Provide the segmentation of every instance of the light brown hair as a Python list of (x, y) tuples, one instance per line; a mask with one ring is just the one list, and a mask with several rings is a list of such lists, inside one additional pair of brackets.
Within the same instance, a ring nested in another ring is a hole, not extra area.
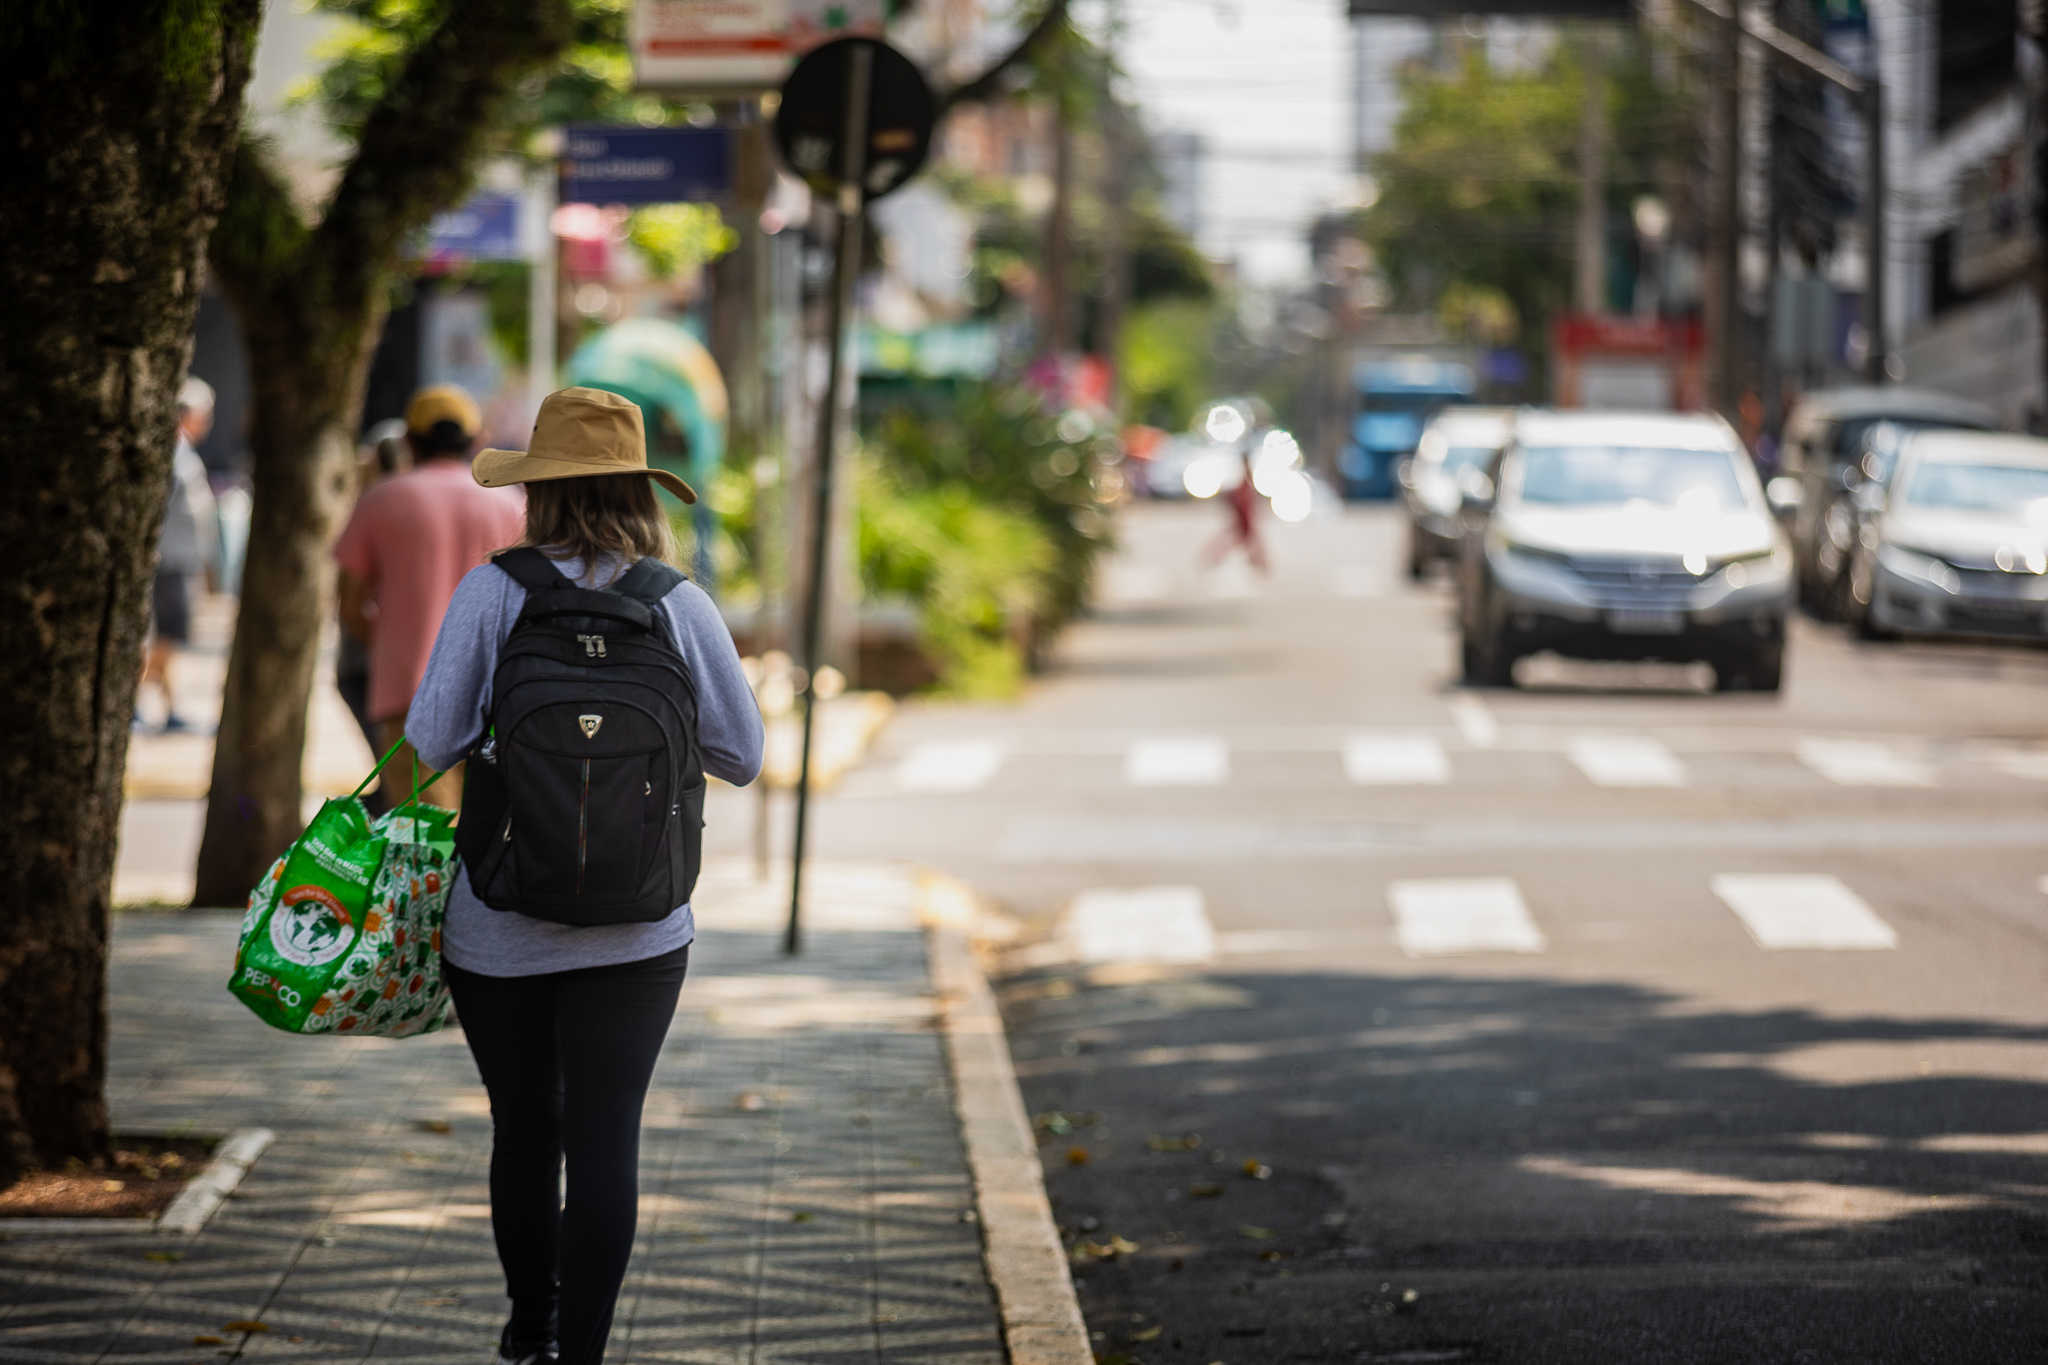
[(520, 544), (540, 548), (553, 559), (580, 558), (587, 578), (607, 556), (618, 561), (617, 572), (647, 555), (673, 564), (678, 553), (668, 519), (658, 503), (652, 481), (643, 475), (613, 474), (526, 482), (526, 533)]

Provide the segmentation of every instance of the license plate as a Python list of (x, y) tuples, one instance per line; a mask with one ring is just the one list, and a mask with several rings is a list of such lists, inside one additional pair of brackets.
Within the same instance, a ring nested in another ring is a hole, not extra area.
[(1608, 623), (1611, 630), (1619, 634), (1656, 635), (1668, 635), (1681, 633), (1684, 627), (1684, 614), (1678, 611), (1615, 610), (1608, 613)]

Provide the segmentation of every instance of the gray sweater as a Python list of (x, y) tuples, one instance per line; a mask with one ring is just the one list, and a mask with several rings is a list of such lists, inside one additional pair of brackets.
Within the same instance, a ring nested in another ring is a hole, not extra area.
[[(526, 592), (497, 566), (486, 564), (467, 573), (450, 601), (421, 684), (408, 711), (406, 733), (425, 764), (442, 770), (461, 760), (485, 730), (498, 654), (524, 603)], [(688, 903), (658, 922), (576, 928), (489, 908), (472, 893), (464, 870), (454, 880), (443, 931), (443, 956), (463, 969), (490, 976), (514, 977), (636, 961), (670, 952), (694, 940), (694, 919)], [(698, 694), (698, 735), (706, 772), (739, 785), (753, 781), (762, 762), (764, 727), (730, 635), (711, 599), (695, 585), (684, 581), (661, 602)], [(580, 559), (555, 561), (563, 575), (592, 587), (616, 577), (620, 565), (601, 563), (598, 583), (585, 582)]]

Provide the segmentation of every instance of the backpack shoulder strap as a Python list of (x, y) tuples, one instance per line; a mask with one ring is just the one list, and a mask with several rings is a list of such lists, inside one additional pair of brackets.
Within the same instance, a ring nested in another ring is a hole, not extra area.
[(490, 561), (506, 573), (530, 593), (575, 588), (539, 548), (528, 546), (504, 551), (492, 556)]
[(686, 578), (679, 570), (653, 557), (643, 557), (609, 586), (609, 590), (651, 606), (659, 603)]

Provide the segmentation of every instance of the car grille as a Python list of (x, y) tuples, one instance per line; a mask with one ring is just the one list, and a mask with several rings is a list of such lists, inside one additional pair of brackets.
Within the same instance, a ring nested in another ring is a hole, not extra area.
[(2026, 572), (2005, 572), (1995, 568), (1985, 569), (1955, 565), (1961, 585), (1961, 596), (1972, 598), (2011, 601), (2036, 597), (2048, 583), (2042, 576)]
[(1569, 557), (1565, 563), (1601, 605), (1637, 609), (1684, 610), (1701, 580), (1686, 570), (1677, 559)]

